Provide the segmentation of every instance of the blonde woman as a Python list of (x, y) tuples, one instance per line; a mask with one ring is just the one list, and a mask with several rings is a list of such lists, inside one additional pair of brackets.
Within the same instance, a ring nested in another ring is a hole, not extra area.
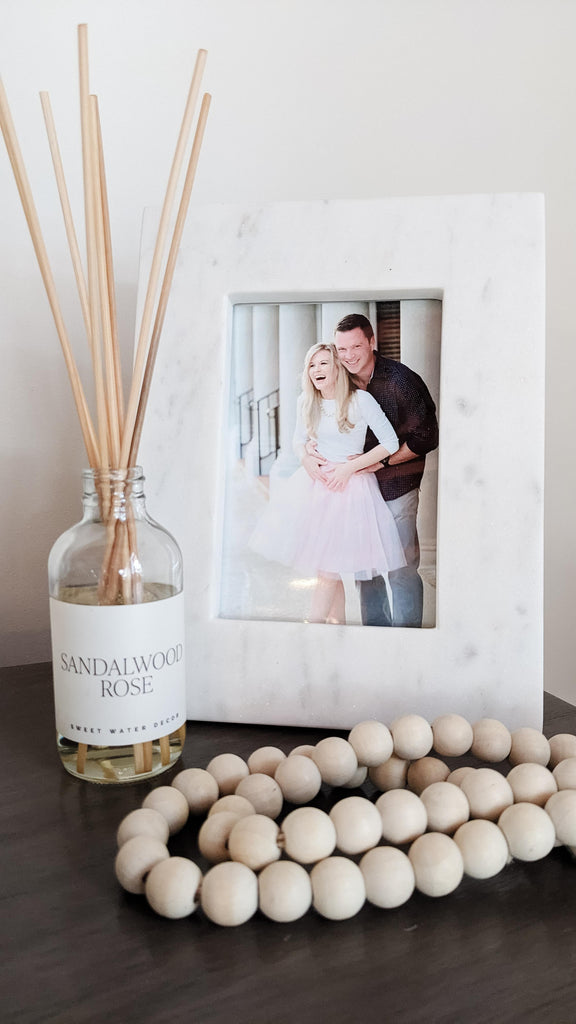
[[(302, 379), (302, 393), (298, 400), (294, 449), (300, 460), (305, 460), (307, 443), (312, 442), (327, 461), (313, 479), (303, 466), (290, 478), (278, 499), (270, 502), (250, 541), (250, 546), (261, 555), (317, 577), (308, 621), (342, 623), (346, 621), (342, 575), (352, 574), (358, 581), (385, 574), (406, 564), (402, 547), (392, 515), (381, 496), (374, 474), (361, 472), (399, 449), (397, 435), (377, 402), (368, 392), (357, 389), (339, 360), (335, 345), (321, 343), (312, 347), (306, 354)], [(368, 426), (380, 443), (368, 452), (363, 451)]]

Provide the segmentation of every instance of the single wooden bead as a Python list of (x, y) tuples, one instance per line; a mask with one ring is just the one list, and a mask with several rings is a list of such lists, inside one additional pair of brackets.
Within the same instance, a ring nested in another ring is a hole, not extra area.
[(151, 808), (162, 814), (168, 823), (170, 835), (178, 833), (185, 825), (189, 816), (189, 806), (184, 794), (172, 786), (159, 786), (148, 793), (141, 805), (145, 808)]
[(170, 855), (166, 845), (156, 838), (144, 835), (138, 835), (126, 841), (118, 851), (115, 861), (115, 874), (121, 886), (127, 891), (134, 894), (143, 894), (146, 876), (155, 864), (164, 859), (168, 859)]
[(301, 865), (291, 861), (278, 861), (265, 867), (258, 877), (259, 895), (259, 907), (262, 913), (271, 920), (284, 923), (294, 921), (302, 917), (310, 908), (312, 901), (312, 889), (309, 874)]
[(351, 856), (365, 852), (378, 844), (382, 836), (382, 821), (379, 811), (371, 801), (362, 797), (352, 796), (337, 802), (332, 808), (329, 815), (336, 829), (336, 846), (342, 852)]
[(294, 748), (290, 751), (288, 756), (297, 755), (311, 757), (316, 747), (312, 744), (303, 744)]
[(256, 874), (243, 863), (230, 861), (216, 865), (208, 871), (203, 880), (201, 890), (201, 905), (204, 912), (211, 921), (225, 927), (234, 927), (244, 923), (254, 915), (258, 906), (258, 882)]
[(165, 817), (157, 810), (142, 807), (131, 812), (122, 820), (117, 831), (117, 844), (120, 848), (125, 842), (137, 835), (145, 835), (157, 839), (166, 845), (169, 837), (169, 826)]
[(471, 766), (462, 766), (450, 772), (446, 780), (446, 781), (452, 784), (460, 786), (463, 779), (468, 775), (474, 772), (476, 769)]
[(356, 724), (349, 734), (348, 741), (353, 748), (360, 766), (374, 767), (386, 761), (393, 752), (393, 740), (390, 731), (386, 725), (374, 720), (369, 720)]
[(368, 773), (370, 780), (377, 789), (383, 792), (398, 789), (403, 789), (406, 784), (408, 768), (411, 762), (397, 757), (393, 754), (386, 762), (378, 766), (369, 769)]
[(572, 734), (557, 734), (549, 739), (550, 750), (551, 754), (548, 766), (552, 770), (562, 761), (569, 758), (576, 757), (576, 736)]
[(340, 737), (326, 737), (317, 744), (311, 756), (319, 769), (323, 780), (326, 784), (335, 787), (342, 786), (352, 778), (358, 767), (358, 762), (354, 749), (349, 742)]
[(342, 788), (347, 789), (356, 789), (361, 787), (366, 780), (368, 773), (368, 767), (359, 765), (355, 773), (347, 782), (342, 784)]
[(509, 854), (508, 845), (503, 833), (496, 823), (480, 819), (476, 819), (464, 823), (458, 829), (453, 837), (460, 850), (463, 859), (464, 871), (468, 876), (477, 879), (483, 879), (492, 877), (501, 871), (509, 860)]
[(473, 723), (473, 740), (471, 748), (471, 753), (480, 760), (492, 763), (499, 763), (507, 758), (511, 748), (511, 734), (504, 724), (494, 719), (485, 718)]
[(280, 749), (274, 746), (264, 746), (254, 751), (248, 758), (248, 766), (250, 773), (255, 774), (261, 773), (274, 777), (275, 772), (279, 764), (286, 759), (286, 754)]
[(383, 838), (386, 842), (401, 845), (409, 843), (426, 831), (427, 823), (427, 814), (425, 806), (417, 795), (407, 790), (391, 790), (379, 796), (375, 805), (381, 817)]
[(193, 768), (184, 770), (175, 776), (171, 785), (184, 794), (188, 802), (191, 815), (200, 815), (206, 813), (209, 808), (219, 797), (219, 788), (214, 776), (205, 770), (197, 768)]
[(553, 774), (559, 790), (570, 789), (576, 789), (576, 756), (561, 761), (553, 770)]
[(464, 868), (462, 856), (459, 848), (452, 838), (441, 833), (432, 832), (419, 836), (411, 846), (408, 855), (414, 871), (416, 888), (427, 896), (440, 897), (448, 894), (455, 890), (462, 879)]
[(181, 857), (171, 857), (155, 864), (147, 876), (145, 884), (145, 892), (148, 903), (157, 914), (170, 919), (181, 919), (191, 915), (198, 905), (198, 897), (202, 874), (198, 866), (189, 859)]
[(554, 794), (550, 797), (545, 806), (545, 810), (553, 824), (558, 841), (563, 845), (571, 847), (576, 845), (576, 790), (570, 789), (565, 789)]
[(450, 769), (444, 762), (439, 759), (434, 757), (426, 756), (411, 763), (408, 769), (407, 776), (408, 787), (418, 795), (427, 787), (436, 782), (441, 782), (445, 781), (450, 773)]
[(320, 790), (322, 782), (320, 771), (314, 761), (309, 757), (303, 755), (293, 754), (286, 758), (278, 765), (274, 777), (282, 791), (284, 799), (294, 804), (305, 804), (309, 802), (317, 795)]
[(241, 862), (254, 871), (259, 871), (267, 865), (279, 859), (281, 855), (281, 850), (278, 844), (279, 827), (270, 817), (258, 814), (239, 819), (234, 825), (230, 833), (228, 841), (228, 848), (231, 860)]
[(220, 795), (223, 796), (234, 794), (237, 786), (241, 779), (247, 776), (250, 772), (248, 765), (240, 756), (232, 753), (223, 753), (214, 757), (209, 763), (206, 770), (215, 778), (218, 785)]
[(416, 760), (427, 755), (432, 748), (433, 740), (433, 735), (431, 726), (421, 715), (410, 714), (399, 717), (390, 726), (393, 739), (395, 756), (408, 760)]
[(509, 761), (513, 766), (524, 763), (540, 764), (544, 766), (548, 765), (550, 758), (550, 745), (546, 737), (537, 729), (525, 727), (513, 731), (511, 735), (511, 748), (509, 754)]
[(333, 822), (328, 814), (316, 808), (310, 807), (302, 807), (292, 812), (283, 820), (280, 840), (284, 845), (285, 852), (290, 858), (302, 864), (311, 864), (330, 856), (336, 845), (336, 830)]
[(233, 794), (222, 797), (213, 804), (208, 811), (208, 817), (224, 812), (228, 812), (232, 813), (238, 817), (242, 817), (256, 813), (254, 807), (250, 801), (243, 797), (236, 794)]
[(518, 803), (507, 808), (500, 816), (498, 820), (498, 826), (506, 838), (511, 856), (516, 860), (532, 862), (548, 855), (554, 846), (556, 837), (553, 823), (544, 809), (532, 803)]
[(403, 905), (412, 895), (415, 885), (414, 871), (408, 855), (392, 846), (379, 846), (367, 852), (361, 860), (359, 866), (365, 882), (366, 899), (375, 906), (386, 909), (392, 909)]
[(444, 781), (432, 783), (420, 794), (420, 798), (426, 809), (429, 830), (452, 835), (458, 827), (468, 820), (470, 813), (468, 801), (460, 787)]
[(230, 853), (228, 847), (229, 836), (234, 826), (241, 818), (232, 812), (223, 812), (207, 817), (200, 829), (198, 835), (198, 847), (202, 855), (212, 864), (224, 862), (230, 859)]
[(512, 789), (515, 803), (522, 802), (528, 802), (543, 806), (551, 795), (558, 790), (557, 784), (552, 772), (541, 764), (529, 763), (520, 763), (511, 769), (507, 776), (507, 780)]
[(441, 756), (455, 757), (462, 756), (470, 750), (473, 740), (473, 730), (471, 724), (463, 717), (457, 714), (446, 714), (436, 718), (432, 723), (433, 741), (434, 750)]
[(242, 796), (252, 804), (257, 814), (262, 814), (275, 819), (282, 811), (283, 799), (282, 792), (277, 782), (269, 776), (263, 773), (255, 773), (241, 780), (236, 790), (236, 795)]
[(475, 818), (481, 818), (493, 821), (497, 820), (505, 808), (513, 804), (514, 800), (513, 792), (505, 777), (494, 769), (486, 768), (478, 768), (471, 774), (465, 776), (460, 787), (466, 796), (470, 806), (470, 817)]
[(365, 901), (365, 887), (362, 873), (357, 865), (350, 859), (339, 857), (329, 857), (314, 866), (310, 875), (313, 897), (313, 906), (320, 915), (331, 920), (344, 920), (352, 917), (359, 912)]

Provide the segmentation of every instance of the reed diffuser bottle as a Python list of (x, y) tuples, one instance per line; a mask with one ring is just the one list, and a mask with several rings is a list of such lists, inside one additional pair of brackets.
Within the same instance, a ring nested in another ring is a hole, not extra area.
[(148, 779), (170, 768), (181, 754), (185, 733), (184, 625), (181, 554), (174, 538), (148, 516), (145, 506), (142, 469), (135, 467), (125, 470), (84, 470), (83, 519), (56, 540), (48, 560), (55, 702), (58, 752), (65, 770), (78, 777), (98, 783), (123, 783)]
[(170, 292), (212, 98), (205, 92), (195, 118), (207, 53), (202, 48), (197, 54), (164, 198), (139, 327), (127, 403), (124, 396), (112, 253), (112, 239), (99, 104), (90, 86), (87, 25), (78, 25), (78, 63), (87, 274), (82, 264), (48, 92), (40, 94), (72, 262), (91, 355), (96, 416), (90, 410), (66, 326), (6, 93), (0, 80), (0, 124), (62, 350), (91, 470), (84, 472), (84, 513), (82, 521), (60, 537), (49, 557), (49, 585), (58, 750), (68, 773), (100, 783), (120, 783), (149, 778), (167, 770), (181, 754), (185, 728), (184, 621), (181, 554), (174, 539), (148, 517), (145, 509), (142, 472), (136, 466), (142, 429)]

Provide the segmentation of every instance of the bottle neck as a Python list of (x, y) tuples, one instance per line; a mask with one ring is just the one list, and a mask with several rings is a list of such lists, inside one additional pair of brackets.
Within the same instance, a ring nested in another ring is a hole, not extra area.
[(83, 505), (85, 518), (107, 520), (112, 519), (125, 520), (130, 516), (142, 519), (146, 514), (144, 488), (143, 490), (144, 478), (142, 468), (137, 466), (122, 470), (111, 469), (107, 470), (97, 469), (88, 469), (83, 471)]

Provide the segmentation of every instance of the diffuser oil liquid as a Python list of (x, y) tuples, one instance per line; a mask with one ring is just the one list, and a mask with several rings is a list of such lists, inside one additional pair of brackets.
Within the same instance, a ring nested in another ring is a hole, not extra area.
[(71, 774), (83, 780), (104, 784), (132, 783), (136, 781), (145, 781), (171, 768), (180, 758), (184, 743), (186, 728), (184, 724), (180, 730), (168, 736), (168, 756), (164, 753), (159, 740), (152, 742), (149, 770), (139, 770), (135, 756), (134, 745), (127, 744), (123, 747), (90, 745), (84, 753), (78, 742), (57, 733), (57, 750), (64, 768)]

